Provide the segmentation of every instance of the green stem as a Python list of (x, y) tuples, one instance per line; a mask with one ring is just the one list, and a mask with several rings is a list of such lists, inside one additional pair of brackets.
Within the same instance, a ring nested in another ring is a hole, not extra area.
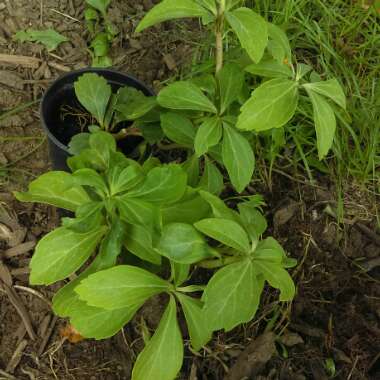
[(216, 73), (217, 73), (222, 69), (223, 65), (224, 56), (223, 45), (224, 21), (225, 7), (225, 0), (221, 0), (218, 9), (218, 11), (216, 23)]
[(197, 264), (198, 267), (206, 269), (214, 269), (222, 267), (226, 265), (241, 261), (242, 257), (240, 256), (234, 256), (232, 257), (228, 257), (219, 259), (207, 260), (201, 262)]

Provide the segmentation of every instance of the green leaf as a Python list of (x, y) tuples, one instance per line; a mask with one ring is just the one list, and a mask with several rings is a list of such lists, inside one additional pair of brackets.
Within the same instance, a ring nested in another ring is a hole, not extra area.
[(101, 126), (103, 126), (109, 100), (111, 99), (112, 90), (106, 79), (94, 73), (85, 73), (74, 83), (75, 93), (79, 101), (86, 110), (94, 116)]
[(212, 194), (218, 195), (224, 190), (224, 185), (223, 176), (215, 164), (205, 157), (205, 166), (203, 175), (200, 181), (199, 186), (204, 190)]
[(233, 210), (227, 207), (223, 200), (209, 192), (201, 190), (200, 192), (199, 192), (202, 198), (207, 202), (208, 202), (212, 209), (214, 217), (224, 219), (228, 219), (234, 221), (236, 221), (239, 217), (239, 215)]
[(254, 173), (255, 163), (255, 157), (251, 146), (245, 137), (233, 128), (226, 125), (224, 127), (224, 136), (222, 146), (222, 152), (223, 162), (227, 170), (233, 185), (240, 194), (250, 182)]
[(218, 72), (217, 77), (219, 85), (220, 93), (220, 113), (223, 114), (233, 102), (238, 100), (242, 90), (245, 78), (244, 73), (241, 69), (237, 64), (231, 63), (227, 64)]
[(117, 219), (112, 224), (110, 229), (105, 236), (99, 248), (99, 253), (89, 267), (88, 267), (77, 277), (58, 291), (53, 298), (53, 309), (56, 314), (62, 317), (72, 316), (79, 309), (86, 313), (86, 306), (89, 308), (84, 302), (80, 300), (78, 295), (74, 290), (84, 278), (88, 277), (91, 274), (114, 266), (118, 257), (121, 252), (122, 244), (125, 237), (126, 227), (124, 223)]
[(213, 117), (208, 117), (200, 126), (197, 131), (194, 143), (196, 153), (198, 157), (200, 157), (208, 152), (209, 148), (213, 147), (219, 143), (222, 137), (222, 124), (220, 119), (217, 115)]
[(163, 224), (176, 223), (188, 223), (192, 224), (199, 220), (209, 216), (210, 212), (210, 208), (207, 202), (196, 193), (190, 193), (185, 195), (185, 197), (177, 203), (170, 205), (165, 206), (161, 209), (162, 215), (162, 220)]
[(138, 257), (142, 260), (150, 262), (156, 265), (161, 265), (161, 256), (154, 250), (153, 245), (152, 235), (147, 228), (143, 226), (135, 225), (131, 225), (128, 230), (127, 237), (125, 241), (125, 248), (133, 254)]
[(102, 13), (102, 14), (104, 17), (107, 13), (107, 9), (111, 2), (111, 0), (86, 0), (87, 5), (88, 4)]
[(280, 301), (289, 301), (293, 299), (295, 294), (295, 286), (293, 281), (291, 277), (287, 271), (281, 266), (279, 264), (264, 260), (254, 260), (253, 262), (255, 273), (263, 275), (266, 281), (273, 287), (280, 290)]
[(314, 119), (317, 137), (317, 142), (319, 159), (321, 160), (327, 155), (333, 144), (334, 139), (336, 130), (336, 119), (334, 111), (330, 105), (324, 97), (315, 92), (309, 88), (306, 88), (308, 94), (313, 106)]
[(130, 197), (143, 198), (144, 201), (155, 203), (168, 204), (173, 203), (181, 199), (185, 193), (187, 185), (187, 176), (181, 166), (176, 164), (170, 164), (165, 166), (154, 168), (148, 173), (145, 181), (139, 188), (127, 194)]
[(19, 201), (26, 202), (37, 202), (44, 203), (71, 211), (75, 211), (79, 206), (90, 201), (90, 199), (85, 190), (80, 186), (74, 185), (73, 179), (71, 174), (65, 172), (53, 171), (42, 175), (38, 178), (29, 184), (28, 192), (24, 193), (18, 192), (13, 193)]
[(137, 225), (146, 226), (150, 230), (155, 230), (159, 223), (159, 212), (158, 208), (150, 203), (143, 200), (130, 198), (129, 199), (128, 194), (126, 196), (118, 197), (117, 200), (117, 207), (119, 211), (121, 219), (133, 225)]
[(337, 79), (336, 78), (325, 81), (321, 81), (312, 83), (308, 83), (303, 85), (307, 90), (312, 91), (319, 94), (329, 98), (342, 108), (346, 110), (346, 97), (342, 88)]
[(273, 58), (277, 60), (281, 64), (287, 61), (290, 65), (292, 62), (292, 53), (290, 45), (289, 40), (285, 32), (278, 26), (268, 22), (269, 41), (268, 48)]
[(216, 272), (209, 282), (203, 294), (205, 320), (206, 320), (209, 328), (213, 331), (223, 329), (228, 332), (241, 323), (249, 322), (254, 316), (258, 308), (260, 301), (260, 296), (264, 285), (258, 280), (251, 261), (249, 260), (244, 260), (227, 266)]
[(132, 165), (127, 167), (115, 166), (111, 167), (107, 174), (107, 178), (110, 190), (111, 195), (116, 195), (132, 189), (144, 180), (144, 176), (141, 169), (138, 166)]
[(90, 134), (88, 133), (79, 133), (72, 138), (68, 146), (69, 146), (69, 153), (73, 155), (78, 155), (85, 149), (89, 149), (90, 147), (89, 142)]
[(175, 286), (177, 287), (183, 284), (189, 277), (191, 266), (192, 265), (186, 264), (182, 264), (172, 261), (170, 261), (172, 280), (173, 281)]
[(176, 304), (172, 295), (158, 327), (155, 333), (138, 357), (132, 372), (132, 380), (171, 380), (175, 379), (182, 366), (183, 358), (183, 343), (180, 329), (177, 320), (177, 315)]
[(293, 73), (290, 67), (286, 64), (282, 62), (281, 63), (274, 60), (264, 60), (259, 63), (250, 65), (245, 68), (245, 72), (246, 71), (252, 74), (264, 77), (275, 78), (293, 78)]
[(209, 17), (209, 12), (195, 1), (191, 0), (164, 0), (150, 10), (145, 16), (139, 24), (136, 30), (137, 34), (138, 33), (151, 26), (168, 20), (181, 18), (194, 17)]
[(145, 301), (152, 296), (169, 290), (169, 283), (163, 280), (157, 276), (143, 269), (137, 267), (126, 265), (120, 265), (109, 269), (92, 274), (81, 282), (75, 289), (81, 300), (85, 301), (88, 305), (98, 307), (109, 310), (119, 309), (127, 307), (133, 307)]
[(215, 76), (210, 74), (202, 74), (204, 75), (197, 76), (190, 79), (191, 82), (198, 87), (204, 92), (209, 94), (212, 98), (215, 96), (217, 84), (216, 83)]
[(163, 229), (161, 238), (157, 246), (157, 252), (173, 261), (183, 264), (193, 264), (211, 256), (209, 252), (209, 248), (204, 238), (192, 225), (183, 223), (173, 223), (165, 226)]
[(94, 251), (101, 239), (107, 231), (107, 227), (101, 227), (86, 233), (78, 233), (64, 227), (61, 227), (56, 229), (42, 238), (37, 245), (30, 264), (31, 270), (30, 283), (34, 285), (48, 285), (68, 277), (81, 267)]
[(179, 81), (165, 87), (159, 94), (157, 100), (162, 107), (172, 109), (183, 110), (202, 111), (212, 113), (217, 113), (217, 110), (215, 106), (203, 93), (199, 87), (188, 81)]
[(206, 235), (224, 244), (229, 247), (233, 248), (241, 252), (246, 253), (250, 252), (250, 246), (246, 232), (243, 229), (238, 223), (228, 219), (216, 218), (209, 218), (200, 221), (194, 224), (195, 228), (197, 229)]
[(140, 91), (134, 88), (130, 87), (123, 87), (118, 91), (117, 102), (114, 108), (121, 114), (117, 116), (118, 122), (135, 120), (145, 115), (153, 109), (157, 105), (156, 98), (152, 96), (146, 96)]
[(239, 39), (242, 46), (247, 52), (251, 59), (257, 64), (263, 56), (266, 47), (268, 43), (268, 29), (267, 22), (259, 15), (249, 8), (242, 7), (235, 10), (226, 12), (225, 15), (227, 20)]
[(72, 311), (70, 315), (70, 322), (80, 333), (83, 337), (99, 340), (106, 339), (113, 336), (121, 330), (123, 326), (130, 321), (142, 305), (140, 304), (125, 308), (113, 310), (107, 310), (89, 306), (82, 302), (79, 306)]
[(267, 227), (267, 222), (265, 218), (259, 210), (258, 211), (255, 205), (250, 202), (239, 203), (238, 207), (240, 214), (241, 219), (243, 224), (249, 235), (252, 241), (258, 241), (259, 237), (266, 231)]
[(216, 0), (194, 0), (205, 8), (212, 12), (215, 15), (217, 15), (217, 7), (215, 1)]
[(179, 114), (173, 113), (163, 113), (161, 116), (161, 126), (164, 133), (169, 139), (181, 145), (192, 147), (194, 142), (196, 131), (191, 121), (187, 118)]
[(186, 171), (188, 179), (188, 185), (193, 187), (197, 186), (199, 182), (200, 168), (200, 159), (194, 154), (188, 158), (183, 164), (182, 166), (185, 171)]
[(285, 251), (282, 247), (274, 238), (269, 237), (259, 243), (256, 249), (253, 254), (254, 260), (262, 260), (279, 264), (279, 265), (283, 262), (286, 257)]
[(56, 49), (61, 43), (69, 41), (68, 38), (60, 34), (52, 29), (42, 30), (38, 30), (28, 29), (25, 31), (20, 31), (15, 34), (15, 39), (16, 39), (22, 42), (26, 42), (27, 41), (40, 43), (46, 46), (48, 51), (52, 51)]
[(282, 79), (273, 79), (264, 83), (254, 91), (250, 99), (245, 103), (241, 109), (242, 112), (238, 119), (237, 128), (244, 130), (262, 131), (281, 127), (291, 120), (297, 108), (298, 102), (298, 86), (297, 82), (280, 78)]
[(96, 35), (91, 42), (90, 46), (93, 51), (94, 58), (93, 65), (95, 67), (106, 67), (108, 66), (107, 62), (109, 58), (108, 58), (107, 54), (108, 54), (110, 49), (110, 45), (109, 41), (108, 34), (104, 32), (101, 32), (96, 34)]
[(89, 186), (99, 190), (104, 194), (107, 194), (108, 192), (107, 184), (105, 182), (102, 176), (92, 169), (81, 169), (74, 172), (73, 177), (74, 183), (77, 185), (85, 186)]
[(202, 309), (203, 305), (201, 301), (177, 292), (176, 295), (181, 304), (185, 317), (191, 341), (192, 346), (195, 351), (198, 351), (211, 340), (212, 333), (208, 327), (207, 321)]

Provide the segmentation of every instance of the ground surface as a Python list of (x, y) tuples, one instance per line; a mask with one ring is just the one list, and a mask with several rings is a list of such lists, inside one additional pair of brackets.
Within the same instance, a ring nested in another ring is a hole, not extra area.
[[(251, 368), (260, 379), (326, 379), (333, 374), (338, 379), (380, 379), (380, 328), (379, 235), (375, 235), (375, 212), (379, 199), (356, 184), (346, 184), (344, 202), (346, 209), (345, 220), (339, 225), (333, 215), (336, 206), (335, 191), (327, 178), (320, 178), (315, 186), (308, 185), (302, 176), (292, 172), (276, 174), (271, 190), (253, 181), (251, 191), (265, 194), (271, 231), (299, 263), (292, 274), (298, 286), (298, 295), (291, 305), (275, 304), (276, 295), (268, 292), (263, 296), (263, 303), (255, 321), (228, 334), (218, 334), (205, 350), (194, 356), (188, 350), (181, 379), (217, 380), (224, 379), (229, 369), (250, 350), (259, 349), (264, 366)], [(49, 302), (57, 287), (29, 289), (28, 284), (28, 265), (35, 241), (48, 232), (59, 222), (55, 209), (38, 205), (21, 204), (15, 201), (11, 192), (25, 187), (31, 178), (49, 169), (46, 143), (39, 126), (38, 105), (0, 121), (0, 167), (7, 168), (0, 171), (0, 379), (128, 379), (132, 362), (143, 344), (138, 338), (140, 317), (115, 338), (102, 342), (88, 341), (72, 344), (62, 340), (60, 330), (66, 323), (53, 317)], [(83, 21), (83, 0), (56, 1), (0, 0), (0, 54), (21, 55), (38, 58), (17, 66), (0, 62), (0, 111), (10, 109), (25, 102), (38, 99), (50, 81), (63, 72), (89, 65)], [(175, 73), (184, 63), (189, 62), (195, 45), (181, 26), (161, 26), (138, 37), (133, 35), (133, 30), (143, 12), (152, 5), (151, 1), (122, 0), (114, 3), (109, 14), (122, 31), (112, 50), (116, 68), (133, 74), (153, 87), (159, 87), (160, 83)], [(48, 55), (39, 45), (14, 43), (11, 37), (19, 29), (42, 26), (54, 28), (69, 37), (71, 42), (65, 43), (53, 54)], [(282, 337), (276, 341), (276, 353), (272, 355), (273, 345), (264, 340), (254, 341), (269, 326)], [(154, 325), (160, 302), (156, 300), (142, 313), (148, 325)]]

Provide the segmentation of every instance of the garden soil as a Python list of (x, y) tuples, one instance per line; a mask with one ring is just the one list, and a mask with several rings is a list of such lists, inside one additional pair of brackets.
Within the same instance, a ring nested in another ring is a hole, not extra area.
[[(193, 380), (287, 379), (292, 380), (315, 379), (380, 379), (380, 239), (375, 220), (377, 198), (354, 183), (343, 184), (343, 202), (346, 212), (343, 220), (336, 220), (336, 190), (325, 176), (312, 185), (298, 171), (280, 169), (280, 161), (272, 183), (264, 185), (261, 181), (253, 181), (247, 193), (263, 193), (267, 204), (265, 208), (270, 225), (270, 231), (298, 261), (298, 266), (291, 272), (299, 290), (293, 303), (284, 305), (277, 302), (277, 293), (268, 290), (263, 293), (261, 308), (253, 321), (228, 333), (218, 333), (207, 347), (198, 353), (191, 353), (187, 344), (185, 363), (179, 378)], [(59, 224), (55, 208), (32, 204), (21, 204), (14, 199), (12, 191), (25, 189), (29, 181), (49, 169), (46, 141), (39, 125), (38, 104), (34, 105), (5, 119), (0, 117), (0, 173), (0, 379), (63, 380), (129, 379), (133, 361), (144, 346), (139, 334), (142, 324), (154, 329), (162, 312), (162, 299), (153, 299), (124, 330), (108, 341), (80, 341), (74, 332), (66, 330), (67, 321), (53, 317), (49, 302), (61, 283), (51, 287), (28, 287), (28, 266), (36, 241)], [(8, 110), (31, 101), (37, 101), (51, 81), (64, 72), (88, 66), (87, 37), (83, 21), (84, 0), (58, 0), (0, 0), (0, 111)], [(138, 36), (132, 33), (143, 13), (153, 5), (152, 1), (121, 0), (113, 2), (109, 16), (121, 30), (111, 49), (115, 68), (134, 75), (157, 90), (167, 78), (180, 73), (180, 68), (190, 63), (197, 45), (193, 43), (201, 38), (198, 24), (165, 24), (151, 29)], [(49, 54), (39, 45), (28, 43), (20, 44), (11, 39), (16, 31), (28, 28), (53, 28), (69, 37), (70, 41), (61, 45), (58, 50)], [(191, 26), (191, 34), (184, 26)]]

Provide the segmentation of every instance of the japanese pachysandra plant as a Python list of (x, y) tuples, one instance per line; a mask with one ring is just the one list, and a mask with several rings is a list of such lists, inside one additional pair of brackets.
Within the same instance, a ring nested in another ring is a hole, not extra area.
[[(188, 147), (190, 153), (189, 162), (190, 171), (198, 164), (199, 159), (205, 157), (207, 168), (213, 172), (213, 177), (221, 176), (215, 163), (226, 169), (232, 185), (240, 193), (251, 181), (255, 166), (255, 156), (251, 144), (261, 132), (271, 131), (275, 133), (288, 124), (298, 112), (304, 116), (306, 110), (307, 116), (314, 119), (318, 154), (320, 159), (325, 158), (333, 144), (336, 128), (336, 113), (347, 107), (344, 93), (338, 81), (333, 78), (325, 81), (308, 65), (294, 63), (289, 41), (285, 33), (280, 27), (268, 22), (253, 10), (239, 5), (243, 1), (235, 0), (163, 0), (148, 13), (136, 29), (140, 32), (157, 23), (172, 19), (191, 17), (199, 17), (206, 26), (215, 32), (215, 73), (209, 72), (196, 76), (189, 80), (175, 82), (167, 86), (159, 93), (157, 100), (161, 108), (161, 127), (167, 138), (180, 145)], [(229, 57), (225, 59), (224, 38), (232, 32), (241, 48), (239, 57)]]

